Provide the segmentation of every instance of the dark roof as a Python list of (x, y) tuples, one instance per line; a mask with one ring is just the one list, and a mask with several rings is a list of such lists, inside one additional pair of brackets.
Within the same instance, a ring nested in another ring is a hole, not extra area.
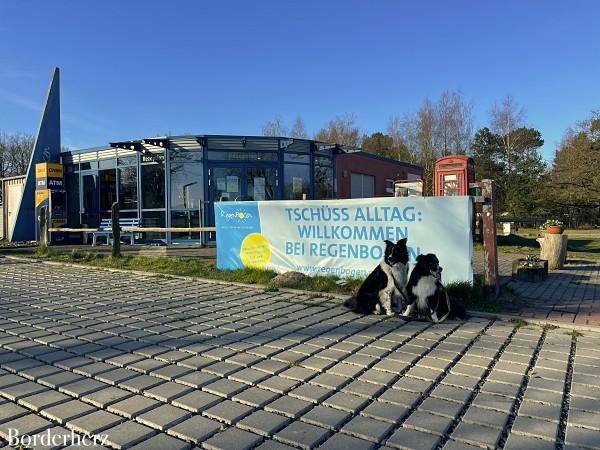
[(360, 156), (379, 160), (398, 165), (404, 167), (417, 169), (422, 170), (421, 166), (392, 159), (390, 158), (384, 157), (376, 154), (361, 150), (357, 150), (353, 151), (347, 151), (343, 153), (350, 154), (356, 154)]

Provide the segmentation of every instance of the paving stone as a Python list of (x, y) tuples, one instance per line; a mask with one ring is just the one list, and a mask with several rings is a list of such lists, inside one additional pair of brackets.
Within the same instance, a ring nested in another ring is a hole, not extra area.
[(290, 419), (277, 414), (259, 410), (246, 417), (236, 424), (237, 427), (266, 437), (271, 436), (284, 427), (290, 422)]
[(189, 393), (177, 398), (172, 401), (173, 405), (195, 413), (198, 413), (224, 400), (223, 398), (206, 392), (198, 391), (193, 391)]
[(252, 433), (232, 427), (231, 427), (219, 433), (218, 433), (203, 443), (203, 447), (210, 450), (247, 450), (257, 445), (262, 441), (262, 437)]
[(511, 411), (515, 399), (495, 395), (482, 393), (480, 392), (475, 398), (471, 405), (475, 407), (498, 410), (507, 413)]
[(513, 433), (509, 434), (509, 435), (504, 448), (508, 450), (520, 450), (524, 449), (531, 450), (554, 450), (556, 447), (556, 443), (553, 441), (548, 441), (539, 439), (534, 437), (521, 435)]
[(81, 433), (90, 435), (91, 434), (96, 434), (102, 431), (115, 426), (120, 423), (123, 419), (116, 415), (102, 410), (98, 410), (77, 418), (67, 420), (67, 427)]
[(195, 371), (177, 378), (175, 382), (182, 384), (198, 389), (215, 381), (219, 379), (218, 376), (199, 371)]
[(33, 435), (37, 433), (53, 426), (52, 422), (45, 419), (34, 414), (28, 414), (0, 424), (0, 436), (5, 439), (9, 438), (10, 430), (18, 430), (20, 435)]
[(434, 434), (443, 435), (452, 422), (451, 418), (436, 415), (423, 411), (417, 410), (406, 419), (403, 425), (404, 427), (417, 429), (418, 431), (430, 432)]
[(324, 373), (326, 374), (321, 374), (311, 380), (310, 383), (313, 384), (334, 389), (338, 389), (344, 385), (349, 381), (349, 378), (338, 375), (328, 373)]
[(136, 420), (146, 425), (163, 431), (188, 418), (191, 414), (187, 411), (168, 404), (165, 404), (148, 411), (138, 416)]
[(31, 368), (25, 369), (20, 372), (20, 375), (24, 377), (34, 381), (39, 378), (52, 375), (63, 371), (56, 367), (49, 365), (41, 365)]
[(420, 450), (433, 449), (437, 447), (439, 440), (439, 436), (434, 435), (416, 430), (402, 427), (397, 430), (387, 439), (386, 444), (387, 445), (395, 448)]
[(288, 395), (308, 401), (315, 403), (320, 403), (326, 398), (330, 396), (334, 391), (329, 388), (320, 387), (308, 384), (304, 384), (296, 388), (295, 388), (288, 392)]
[(43, 384), (54, 389), (58, 389), (60, 387), (77, 381), (81, 381), (86, 379), (85, 377), (66, 371), (61, 372), (47, 376), (38, 378), (37, 381), (38, 383)]
[(362, 416), (358, 416), (353, 418), (350, 422), (346, 423), (341, 430), (346, 433), (356, 437), (377, 443), (392, 429), (394, 425), (389, 423)]
[(251, 387), (237, 394), (232, 397), (233, 400), (251, 406), (257, 407), (261, 407), (271, 402), (280, 396), (279, 394), (263, 389), (256, 387)]
[(229, 424), (233, 424), (252, 412), (254, 408), (229, 400), (224, 400), (202, 412), (204, 416)]
[[(518, 413), (519, 416), (525, 416), (558, 422), (560, 420), (561, 412), (561, 407), (557, 405), (548, 405), (536, 402), (523, 401), (520, 406)], [(569, 418), (572, 418), (574, 410), (570, 410), (573, 412), (569, 412)]]
[(70, 401), (61, 403), (57, 405), (42, 409), (41, 413), (42, 415), (63, 425), (67, 422), (87, 414), (90, 414), (96, 410), (96, 408), (78, 400), (72, 400)]
[(159, 401), (145, 397), (141, 395), (136, 395), (108, 406), (108, 411), (131, 419), (152, 409), (156, 408), (162, 404)]
[(162, 384), (167, 383), (164, 380), (154, 377), (147, 375), (140, 375), (133, 378), (127, 379), (124, 381), (118, 382), (118, 386), (131, 391), (138, 393), (158, 386)]
[(91, 403), (96, 406), (100, 408), (105, 408), (111, 404), (116, 403), (134, 395), (130, 392), (116, 387), (111, 386), (104, 389), (87, 394), (82, 397), (84, 401)]
[(259, 383), (258, 382), (258, 386), (265, 389), (281, 394), (288, 393), (291, 389), (300, 384), (298, 381), (293, 380), (277, 376), (273, 376), (265, 380)]
[(336, 434), (328, 439), (324, 444), (319, 447), (320, 450), (337, 450), (341, 449), (348, 450), (369, 450), (373, 449), (375, 445), (373, 442), (365, 441), (365, 440), (343, 434)]
[(222, 424), (216, 421), (200, 416), (194, 416), (168, 429), (168, 433), (180, 439), (198, 444), (206, 440), (222, 428)]
[(304, 449), (312, 449), (326, 439), (331, 432), (329, 430), (310, 424), (297, 421), (292, 423), (275, 435), (276, 439), (286, 443), (300, 447)]
[(600, 449), (600, 432), (591, 429), (567, 426), (565, 439), (567, 446), (573, 446), (589, 448), (594, 449)]
[(168, 402), (174, 400), (174, 399), (192, 391), (191, 387), (168, 381), (164, 383), (144, 391), (144, 395), (157, 399), (164, 402)]
[(535, 436), (544, 439), (555, 440), (558, 426), (558, 424), (556, 423), (534, 418), (519, 415), (515, 419), (511, 432), (512, 433)]
[(6, 389), (10, 387), (19, 384), (24, 383), (28, 380), (24, 378), (17, 375), (11, 374), (5, 374), (1, 376), (0, 377), (0, 392), (2, 392)]
[(26, 409), (13, 403), (7, 402), (0, 405), (0, 422), (4, 422), (13, 420), (26, 414), (30, 412)]
[(452, 439), (449, 439), (446, 443), (443, 448), (443, 450), (479, 450), (482, 448), (479, 446), (473, 445), (462, 442), (456, 441)]
[(332, 430), (336, 430), (352, 416), (352, 414), (348, 412), (333, 408), (329, 408), (326, 406), (317, 405), (301, 417), (300, 420), (308, 423)]
[(114, 385), (139, 376), (139, 373), (125, 368), (120, 368), (114, 369), (104, 372), (95, 376), (96, 380), (109, 384)]
[(508, 418), (508, 414), (502, 412), (489, 409), (478, 408), (471, 406), (467, 411), (462, 420), (471, 423), (476, 423), (490, 427), (503, 429)]
[(368, 403), (369, 403), (369, 400), (363, 397), (356, 396), (356, 395), (339, 392), (328, 398), (323, 402), (324, 405), (348, 411), (353, 412), (360, 409)]
[(248, 388), (248, 385), (235, 381), (228, 379), (220, 379), (203, 387), (202, 386), (202, 390), (209, 393), (223, 397), (230, 398), (236, 394)]
[(429, 389), (431, 385), (431, 382), (412, 377), (405, 376), (399, 379), (392, 387), (395, 389), (400, 389), (405, 390), (422, 393)]
[(341, 391), (364, 397), (369, 398), (377, 397), (386, 387), (382, 385), (375, 384), (368, 382), (360, 380), (356, 380), (341, 389), (343, 390)]
[(189, 444), (173, 437), (169, 436), (165, 434), (159, 434), (155, 436), (142, 442), (131, 448), (131, 450), (186, 450), (191, 447)]
[(282, 443), (273, 440), (267, 439), (261, 444), (257, 447), (254, 448), (257, 450), (292, 450), (298, 448)]
[(600, 431), (600, 412), (586, 412), (578, 410), (570, 409), (568, 416), (568, 425), (573, 425), (581, 427), (594, 429)]
[(59, 391), (75, 397), (79, 398), (91, 393), (108, 387), (108, 385), (104, 383), (100, 382), (96, 380), (85, 378), (85, 379), (59, 387)]
[(444, 385), (438, 385), (431, 393), (431, 396), (444, 399), (458, 402), (463, 403), (471, 396), (472, 392), (468, 390)]
[(497, 445), (501, 432), (500, 430), (476, 424), (461, 422), (453, 432), (452, 435), (453, 438), (460, 441), (478, 445), (484, 445), (493, 448)]
[(285, 395), (266, 405), (265, 404), (264, 410), (279, 413), (292, 418), (297, 418), (312, 407), (314, 405), (310, 402)]
[(18, 403), (26, 407), (38, 412), (41, 410), (70, 400), (70, 397), (64, 394), (57, 392), (53, 390), (48, 390), (29, 396), (21, 398)]
[(375, 418), (379, 420), (395, 423), (406, 416), (411, 407), (408, 405), (403, 405), (396, 403), (390, 403), (386, 401), (378, 401), (382, 398), (373, 402), (360, 412), (361, 414), (367, 416)]
[(47, 387), (31, 381), (25, 381), (25, 382), (0, 389), (0, 394), (5, 397), (13, 401), (16, 401), (22, 398), (42, 392), (48, 390)]
[(132, 446), (151, 437), (156, 434), (156, 430), (131, 421), (127, 421), (105, 431), (102, 433), (108, 436), (106, 443), (118, 449), (124, 449)]
[(416, 401), (421, 399), (423, 393), (417, 392), (407, 391), (396, 389), (389, 389), (384, 392), (378, 397), (379, 400), (384, 402), (404, 406), (409, 406), (413, 405)]

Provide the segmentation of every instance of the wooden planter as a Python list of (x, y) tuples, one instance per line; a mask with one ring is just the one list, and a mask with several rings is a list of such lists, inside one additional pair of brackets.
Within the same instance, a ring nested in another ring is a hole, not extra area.
[(522, 267), (518, 266), (525, 260), (521, 258), (520, 259), (514, 260), (512, 264), (512, 278), (519, 281), (532, 282), (541, 282), (546, 280), (548, 276), (548, 260), (540, 260), (540, 267)]

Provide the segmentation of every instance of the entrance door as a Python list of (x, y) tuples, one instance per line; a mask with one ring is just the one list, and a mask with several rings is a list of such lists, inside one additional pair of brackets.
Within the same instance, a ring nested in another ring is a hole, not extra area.
[(99, 226), (99, 200), (98, 177), (97, 173), (82, 173), (82, 187), (81, 191), (82, 203), (82, 210), (81, 223), (93, 228)]
[[(208, 173), (209, 203), (206, 211), (207, 215), (207, 226), (214, 226), (214, 203), (232, 201), (261, 201), (279, 199), (278, 190), (278, 172), (275, 166), (249, 164), (235, 166), (215, 165), (209, 166)], [(214, 233), (210, 233), (209, 239), (214, 241)]]

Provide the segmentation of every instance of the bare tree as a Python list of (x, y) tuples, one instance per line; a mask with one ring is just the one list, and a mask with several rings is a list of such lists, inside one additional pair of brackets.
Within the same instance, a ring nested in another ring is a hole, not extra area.
[(437, 145), (442, 156), (450, 154), (465, 154), (469, 147), (473, 132), (472, 108), (472, 104), (465, 101), (460, 91), (453, 91), (445, 90), (436, 104), (436, 120), (435, 129)]
[(387, 127), (387, 133), (392, 138), (394, 147), (399, 156), (399, 160), (411, 163), (417, 163), (419, 152), (419, 150), (415, 135), (415, 120), (414, 115), (406, 114), (401, 118), (396, 116), (390, 118)]
[(289, 136), (293, 138), (304, 139), (308, 139), (308, 134), (306, 130), (304, 122), (301, 116), (297, 115), (296, 119), (295, 119), (290, 132)]
[(359, 147), (361, 143), (362, 137), (360, 130), (356, 124), (356, 115), (352, 113), (341, 116), (337, 116), (329, 122), (315, 134), (315, 139), (321, 141), (343, 145)]
[(28, 168), (35, 141), (34, 136), (28, 134), (21, 133), (8, 136), (8, 158), (9, 176), (13, 176), (25, 174)]
[(269, 121), (264, 124), (262, 128), (262, 132), (264, 136), (278, 137), (279, 136), (287, 136), (289, 131), (287, 127), (284, 124), (281, 115), (277, 114), (273, 121)]
[(501, 137), (503, 150), (507, 166), (506, 168), (508, 172), (512, 171), (514, 164), (514, 158), (515, 148), (520, 145), (519, 138), (519, 134), (514, 131), (523, 127), (526, 114), (525, 109), (519, 105), (510, 95), (507, 94), (500, 105), (495, 103), (490, 113), (491, 125), (492, 131)]

